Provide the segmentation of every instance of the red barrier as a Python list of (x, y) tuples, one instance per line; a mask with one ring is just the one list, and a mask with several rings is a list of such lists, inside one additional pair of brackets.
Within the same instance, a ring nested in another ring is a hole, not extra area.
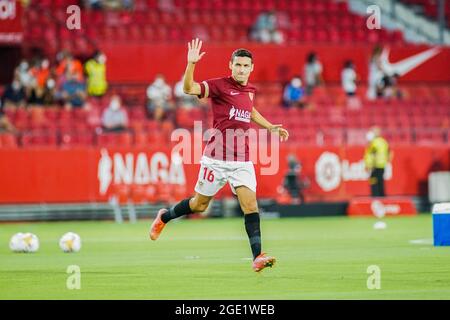
[[(361, 80), (366, 81), (367, 79), (369, 61), (372, 49), (371, 45), (355, 45), (347, 46), (330, 44), (326, 45), (310, 44), (281, 46), (277, 45), (264, 45), (253, 43), (217, 44), (204, 43), (202, 49), (207, 53), (196, 68), (196, 80), (200, 80), (229, 74), (228, 63), (232, 52), (238, 47), (243, 46), (252, 51), (254, 56), (255, 68), (251, 77), (251, 81), (285, 81), (295, 74), (303, 74), (303, 67), (308, 53), (315, 50), (324, 67), (323, 75), (326, 82), (340, 82), (341, 72), (344, 62), (349, 59), (353, 60), (358, 74)], [(108, 80), (112, 82), (152, 82), (157, 73), (163, 73), (170, 82), (178, 82), (185, 68), (187, 45), (177, 44), (118, 44), (106, 43), (101, 46), (108, 56), (107, 69)], [(402, 77), (400, 81), (433, 81), (446, 82), (450, 81), (450, 49), (443, 47), (438, 54), (417, 67), (409, 73)], [(425, 46), (412, 46), (392, 47), (389, 57), (389, 62), (394, 63), (426, 50), (430, 48)], [(133, 57), (132, 62), (129, 57)]]
[(375, 216), (379, 218), (391, 216), (402, 216), (406, 215), (409, 216), (416, 215), (417, 211), (414, 204), (410, 198), (388, 197), (390, 198), (360, 198), (351, 200), (348, 208), (347, 213), (350, 216)]
[[(65, 150), (51, 149), (20, 149), (0, 150), (0, 203), (70, 202), (106, 201), (113, 191), (117, 189), (116, 185), (143, 185), (145, 190), (130, 189), (130, 197), (140, 201), (157, 201), (161, 195), (169, 200), (176, 200), (192, 193), (198, 174), (199, 164), (184, 164), (171, 157), (171, 150), (169, 146), (153, 147), (149, 149), (136, 148), (108, 149), (85, 148)], [(306, 201), (322, 201), (349, 200), (356, 196), (366, 196), (370, 194), (367, 171), (365, 172), (362, 157), (363, 147), (337, 148), (306, 147), (300, 148), (290, 148), (282, 147), (279, 156), (272, 161), (276, 175), (261, 175), (262, 169), (267, 169), (268, 165), (256, 164), (258, 196), (266, 198), (277, 198), (277, 189), (283, 182), (284, 174), (288, 171), (287, 156), (293, 152), (302, 163), (302, 175), (310, 180), (310, 186), (305, 192)], [(435, 147), (410, 147), (395, 147), (393, 164), (386, 169), (386, 193), (391, 196), (398, 195), (426, 195), (428, 174), (433, 170), (450, 170), (450, 150), (449, 146)], [(217, 196), (231, 196), (231, 190), (227, 185)], [(277, 170), (276, 160), (280, 162)]]

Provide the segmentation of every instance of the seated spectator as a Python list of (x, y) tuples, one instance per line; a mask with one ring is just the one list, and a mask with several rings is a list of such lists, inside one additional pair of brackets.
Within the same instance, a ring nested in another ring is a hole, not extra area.
[(84, 0), (84, 3), (85, 7), (90, 9), (97, 10), (101, 10), (103, 8), (102, 1), (103, 0)]
[(147, 89), (147, 96), (148, 100), (147, 107), (148, 112), (152, 115), (154, 119), (158, 121), (162, 120), (166, 113), (170, 111), (173, 107), (170, 101), (172, 93), (171, 88), (165, 81), (164, 77), (160, 74), (156, 76), (154, 81)]
[(358, 109), (361, 107), (361, 103), (360, 99), (356, 95), (357, 85), (356, 83), (357, 79), (357, 75), (354, 69), (354, 66), (352, 61), (349, 60), (344, 63), (344, 67), (341, 73), (341, 82), (342, 88), (346, 95), (346, 104), (349, 109)]
[(44, 59), (42, 60), (38, 60), (35, 64), (30, 70), (31, 75), (32, 75), (34, 80), (32, 83), (31, 97), (30, 95), (28, 102), (31, 104), (42, 105), (44, 104), (44, 97), (46, 90), (47, 81), (49, 77), (50, 73), (50, 64), (48, 59)]
[(0, 134), (4, 132), (17, 133), (17, 132), (16, 128), (12, 125), (9, 119), (5, 113), (4, 112), (4, 106), (1, 100), (0, 103)]
[(348, 97), (354, 96), (356, 93), (357, 86), (356, 85), (357, 76), (355, 70), (354, 71), (354, 66), (352, 61), (349, 60), (344, 63), (343, 71), (342, 69), (341, 76), (341, 84), (344, 91)]
[(61, 60), (56, 69), (56, 77), (60, 77), (64, 76), (67, 72), (69, 72), (75, 76), (76, 80), (80, 82), (84, 81), (83, 67), (81, 63), (78, 59), (73, 58), (72, 54), (69, 52), (61, 52), (63, 53), (59, 54)]
[(44, 90), (43, 99), (44, 105), (50, 105), (54, 104), (55, 100), (55, 96), (57, 91), (56, 82), (54, 72), (54, 70), (51, 70), (50, 74), (47, 80), (46, 81)]
[(90, 96), (98, 97), (102, 97), (106, 93), (108, 86), (106, 79), (106, 58), (105, 54), (100, 51), (97, 51), (92, 59), (88, 60), (85, 65), (85, 68), (87, 76), (87, 91)]
[(304, 69), (304, 78), (306, 85), (306, 94), (311, 95), (314, 88), (322, 84), (323, 80), (322, 74), (323, 68), (321, 62), (319, 61), (315, 52), (312, 52), (308, 54), (306, 63)]
[(251, 29), (250, 37), (252, 40), (264, 43), (274, 42), (279, 44), (283, 42), (283, 35), (277, 28), (277, 18), (274, 11), (270, 11), (268, 12), (263, 12), (258, 16), (256, 21)]
[(22, 60), (19, 65), (15, 70), (15, 77), (17, 77), (25, 91), (25, 95), (27, 98), (31, 96), (31, 93), (34, 82), (34, 78), (31, 73), (30, 70), (29, 64), (26, 60)]
[(302, 87), (302, 82), (299, 76), (294, 76), (289, 84), (285, 87), (283, 95), (283, 106), (288, 107), (297, 107), (304, 108), (306, 103), (305, 98), (305, 93)]
[(175, 87), (174, 88), (174, 94), (176, 101), (176, 106), (179, 107), (187, 109), (191, 109), (191, 108), (199, 106), (199, 102), (198, 98), (192, 95), (185, 94), (183, 90), (183, 76), (180, 81), (176, 83)]
[(79, 108), (83, 107), (85, 101), (87, 94), (86, 96), (85, 84), (77, 79), (77, 75), (73, 73), (67, 72), (66, 75), (65, 80), (62, 84), (61, 91), (59, 95), (65, 105), (66, 108)]
[(13, 108), (21, 107), (25, 106), (26, 102), (26, 96), (24, 87), (22, 85), (17, 77), (16, 77), (11, 84), (7, 86), (3, 94), (0, 102), (4, 108), (14, 107)]
[(118, 132), (126, 130), (128, 127), (128, 116), (126, 111), (123, 107), (122, 109), (121, 100), (118, 95), (114, 95), (111, 99), (109, 106), (103, 111), (102, 118), (102, 127), (104, 131), (109, 132)]
[(384, 75), (379, 84), (377, 88), (377, 97), (382, 98), (386, 98), (384, 99), (389, 100), (393, 98), (402, 99), (403, 95), (401, 91), (398, 87), (398, 81), (399, 75), (395, 73), (395, 74), (391, 75), (385, 74)]

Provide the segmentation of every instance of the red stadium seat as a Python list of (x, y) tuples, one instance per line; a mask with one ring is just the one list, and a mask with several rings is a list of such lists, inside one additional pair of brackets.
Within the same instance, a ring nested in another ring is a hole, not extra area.
[(0, 134), (0, 148), (3, 149), (9, 149), (13, 148), (14, 149), (18, 147), (16, 135), (9, 133), (2, 133), (4, 134)]

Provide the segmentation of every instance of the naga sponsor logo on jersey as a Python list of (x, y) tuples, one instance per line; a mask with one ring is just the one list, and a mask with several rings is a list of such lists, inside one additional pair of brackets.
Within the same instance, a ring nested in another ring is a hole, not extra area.
[(231, 120), (234, 116), (235, 120), (249, 123), (251, 119), (251, 112), (249, 111), (239, 109), (232, 106), (232, 107), (229, 112), (229, 120)]

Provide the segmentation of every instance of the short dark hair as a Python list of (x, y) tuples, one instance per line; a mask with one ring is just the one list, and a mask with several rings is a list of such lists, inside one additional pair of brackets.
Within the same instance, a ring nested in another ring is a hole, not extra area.
[(249, 57), (253, 64), (253, 57), (252, 53), (248, 50), (241, 48), (234, 51), (231, 56), (231, 62), (233, 62), (235, 57)]

